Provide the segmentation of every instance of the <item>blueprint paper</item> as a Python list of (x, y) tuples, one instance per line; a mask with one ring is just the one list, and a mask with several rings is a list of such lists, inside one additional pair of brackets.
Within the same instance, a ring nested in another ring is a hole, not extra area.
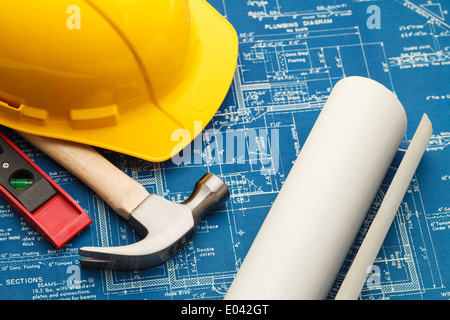
[[(94, 223), (60, 250), (54, 249), (4, 203), (0, 202), (0, 299), (219, 299), (223, 298), (292, 166), (334, 84), (343, 77), (356, 75), (372, 78), (394, 92), (405, 108), (408, 119), (408, 130), (404, 141), (410, 140), (423, 114), (427, 113), (433, 124), (434, 133), (377, 258), (378, 276), (362, 290), (361, 299), (449, 299), (450, 295), (450, 55), (450, 0), (391, 0), (379, 1), (209, 0), (211, 4), (232, 23), (238, 34), (240, 48), (237, 70), (227, 97), (200, 139), (189, 147), (190, 163), (186, 157), (159, 163), (151, 163), (110, 151), (100, 150), (106, 157), (147, 189), (174, 201), (180, 201), (188, 197), (196, 181), (206, 172), (216, 173), (229, 185), (231, 196), (226, 205), (205, 217), (193, 242), (167, 263), (152, 269), (132, 272), (79, 269), (78, 249), (83, 246), (112, 246), (129, 244), (140, 240), (130, 227), (90, 190), (68, 172), (6, 128), (1, 128), (20, 148), (71, 195), (89, 214)], [(377, 196), (369, 216), (375, 213), (402, 153), (401, 149)], [(226, 136), (228, 131), (245, 142), (245, 149), (231, 148)], [(357, 244), (350, 253), (348, 264), (357, 249)], [(363, 224), (362, 233), (368, 224)]]

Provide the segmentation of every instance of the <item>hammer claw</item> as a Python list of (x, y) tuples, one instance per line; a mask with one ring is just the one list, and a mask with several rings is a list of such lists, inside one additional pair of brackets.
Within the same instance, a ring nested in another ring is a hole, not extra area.
[(229, 197), (229, 189), (221, 179), (212, 174), (206, 174), (197, 182), (193, 191), (188, 199), (181, 203), (174, 203), (156, 194), (150, 194), (132, 213), (129, 218), (130, 225), (144, 238), (140, 241), (130, 245), (115, 247), (84, 247), (80, 249), (79, 254), (86, 257), (79, 260), (82, 267), (120, 270), (135, 270), (144, 269), (156, 266), (168, 260), (188, 244), (193, 238), (196, 232), (197, 226), (203, 216), (208, 212), (220, 207)]
[(92, 258), (82, 258), (84, 259), (80, 259), (80, 265), (83, 267), (88, 268), (105, 269), (114, 270), (118, 270), (120, 269), (116, 269), (117, 265), (117, 262), (113, 261), (104, 260)]
[[(85, 257), (79, 260), (82, 267), (118, 270), (137, 270), (150, 268), (156, 266), (165, 262), (187, 245), (193, 238), (195, 234), (195, 229), (193, 224), (189, 231), (178, 239), (172, 242), (164, 241), (165, 236), (158, 239), (148, 236), (136, 243), (124, 246), (112, 247), (84, 247), (80, 249), (79, 254)], [(164, 243), (169, 245), (162, 245)]]

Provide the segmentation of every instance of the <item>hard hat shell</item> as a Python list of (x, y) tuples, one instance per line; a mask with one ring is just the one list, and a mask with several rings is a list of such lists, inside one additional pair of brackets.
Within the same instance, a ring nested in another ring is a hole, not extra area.
[[(232, 26), (204, 0), (132, 0), (57, 0), (18, 0), (0, 2), (0, 32), (2, 40), (0, 44), (0, 124), (24, 132), (83, 143), (120, 152), (151, 161), (164, 161), (177, 153), (199, 134), (213, 116), (226, 96), (236, 68), (238, 45), (237, 36)], [(187, 130), (182, 142), (174, 133), (178, 128)], [(194, 125), (194, 121), (201, 121), (202, 127)]]

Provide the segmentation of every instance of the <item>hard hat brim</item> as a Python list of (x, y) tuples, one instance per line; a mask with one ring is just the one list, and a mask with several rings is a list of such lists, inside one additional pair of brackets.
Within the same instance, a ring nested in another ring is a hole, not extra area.
[(14, 129), (32, 134), (77, 142), (115, 151), (146, 160), (156, 162), (166, 161), (178, 153), (192, 141), (210, 121), (221, 105), (230, 87), (236, 67), (238, 52), (238, 39), (235, 31), (229, 22), (204, 0), (190, 0), (189, 5), (193, 19), (197, 25), (197, 35), (201, 44), (194, 70), (173, 92), (163, 99), (161, 106), (157, 106), (144, 99), (140, 108), (131, 108), (122, 114), (117, 114), (116, 120), (117, 124), (86, 129), (80, 128), (74, 128), (68, 123), (49, 123), (44, 126), (32, 123), (22, 124), (2, 122), (3, 124)]

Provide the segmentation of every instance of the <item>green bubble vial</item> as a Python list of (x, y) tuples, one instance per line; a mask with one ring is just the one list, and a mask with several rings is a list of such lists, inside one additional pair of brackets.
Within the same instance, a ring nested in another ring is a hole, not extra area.
[(18, 170), (11, 175), (9, 181), (10, 185), (15, 189), (20, 191), (29, 189), (33, 184), (34, 183), (34, 179), (32, 173), (27, 170)]

